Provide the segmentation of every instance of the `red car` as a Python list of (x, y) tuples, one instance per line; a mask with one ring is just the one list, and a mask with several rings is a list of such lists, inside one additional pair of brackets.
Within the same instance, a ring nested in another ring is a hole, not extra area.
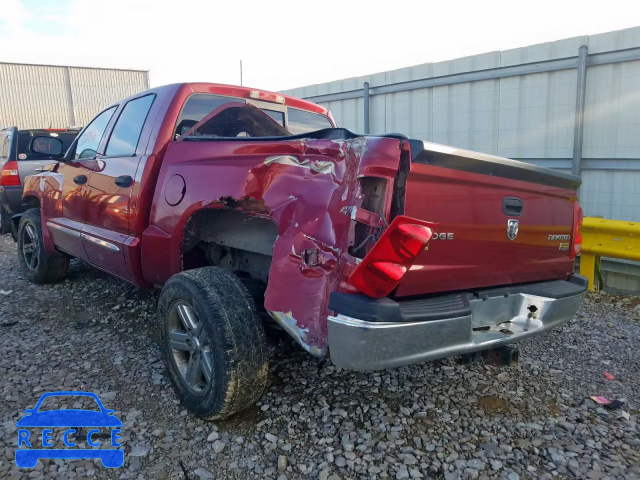
[(18, 253), (25, 276), (34, 283), (62, 280), (72, 256), (143, 288), (163, 287), (159, 303), (164, 350), (172, 383), (184, 404), (198, 415), (221, 419), (256, 402), (267, 383), (268, 362), (263, 323), (272, 321), (315, 357), (329, 356), (336, 365), (357, 370), (382, 369), (507, 345), (543, 332), (573, 318), (586, 290), (586, 279), (573, 273), (574, 258), (580, 248), (581, 211), (577, 201), (578, 177), (528, 164), (410, 139), (400, 135), (361, 136), (336, 127), (329, 112), (321, 106), (287, 96), (247, 88), (210, 84), (180, 84), (161, 87), (132, 96), (104, 110), (81, 132), (63, 160), (47, 172), (26, 178), (23, 201), (32, 207), (19, 220)]

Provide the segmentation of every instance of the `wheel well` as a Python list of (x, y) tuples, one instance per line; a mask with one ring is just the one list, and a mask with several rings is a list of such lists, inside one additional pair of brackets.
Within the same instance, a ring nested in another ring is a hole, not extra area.
[(181, 251), (184, 270), (210, 265), (221, 266), (233, 271), (240, 276), (244, 276), (266, 283), (268, 276), (274, 244), (278, 235), (278, 226), (270, 219), (231, 209), (207, 209), (196, 212), (188, 220), (183, 233)]
[(40, 206), (40, 201), (38, 197), (37, 196), (29, 195), (23, 199), (22, 203), (28, 207), (29, 208), (39, 208)]
[[(40, 208), (40, 201), (38, 197), (31, 195), (23, 199), (22, 203), (26, 210), (32, 208)], [(17, 230), (20, 222), (21, 214), (11, 215), (12, 235), (15, 241), (17, 239)]]

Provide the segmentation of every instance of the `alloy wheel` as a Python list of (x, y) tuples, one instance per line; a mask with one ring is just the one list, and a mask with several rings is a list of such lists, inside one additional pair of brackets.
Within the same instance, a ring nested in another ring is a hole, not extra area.
[(199, 320), (195, 311), (187, 302), (180, 300), (173, 304), (168, 314), (167, 337), (171, 351), (171, 357), (184, 383), (193, 393), (202, 394), (206, 392), (212, 383), (213, 370), (211, 350), (211, 345), (204, 329), (203, 322)]
[(40, 241), (39, 243), (37, 232), (35, 228), (32, 224), (28, 224), (23, 228), (21, 241), (22, 245), (22, 254), (25, 264), (30, 270), (35, 271), (38, 266), (39, 259)]

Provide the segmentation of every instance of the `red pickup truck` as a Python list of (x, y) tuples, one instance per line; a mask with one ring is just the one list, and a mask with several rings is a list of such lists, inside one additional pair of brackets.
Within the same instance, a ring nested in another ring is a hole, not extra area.
[(128, 98), (104, 110), (83, 130), (61, 160), (46, 172), (26, 178), (23, 202), (31, 208), (18, 219), (18, 254), (25, 276), (35, 284), (63, 279), (72, 256), (142, 288), (162, 287), (159, 303), (163, 348), (172, 382), (184, 405), (205, 418), (224, 418), (257, 401), (266, 385), (268, 368), (265, 325), (284, 330), (313, 356), (329, 356), (337, 366), (361, 370), (382, 369), (494, 348), (536, 335), (572, 319), (586, 291), (586, 279), (573, 273), (574, 259), (580, 248), (582, 213), (577, 200), (579, 177), (507, 159), (406, 138), (401, 135), (362, 136), (336, 127), (327, 109), (297, 98), (246, 88), (211, 84), (178, 84), (156, 88)]

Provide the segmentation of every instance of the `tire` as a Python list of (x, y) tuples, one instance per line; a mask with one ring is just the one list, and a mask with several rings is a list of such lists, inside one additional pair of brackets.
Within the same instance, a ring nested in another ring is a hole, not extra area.
[(174, 275), (165, 285), (159, 298), (159, 310), (162, 321), (160, 331), (161, 349), (165, 358), (170, 379), (178, 396), (187, 409), (199, 416), (209, 420), (224, 419), (254, 404), (261, 396), (267, 384), (268, 372), (268, 350), (264, 330), (251, 297), (242, 283), (232, 272), (216, 267), (206, 267), (187, 271)]
[(58, 253), (50, 254), (45, 251), (41, 223), (40, 208), (33, 208), (28, 210), (22, 215), (18, 229), (18, 237), (17, 241), (19, 261), (24, 275), (29, 282), (38, 284), (59, 282), (65, 278), (68, 270), (69, 260), (67, 256)]
[(4, 235), (11, 232), (11, 219), (7, 211), (1, 205), (0, 208), (0, 234)]

